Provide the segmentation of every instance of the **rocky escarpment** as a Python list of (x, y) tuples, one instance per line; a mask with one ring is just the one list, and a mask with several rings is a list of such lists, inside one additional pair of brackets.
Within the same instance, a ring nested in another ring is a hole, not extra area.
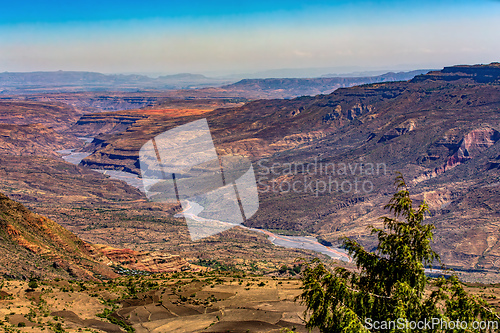
[[(439, 143), (436, 143), (435, 147), (444, 146), (450, 151), (450, 155), (444, 164), (430, 172), (421, 175), (414, 180), (414, 182), (422, 181), (434, 177), (470, 160), (481, 155), (481, 154), (500, 140), (500, 132), (494, 128), (488, 127), (481, 127), (468, 132), (457, 144), (447, 138), (443, 138)], [(437, 159), (441, 156), (431, 155), (431, 158)]]
[(109, 134), (113, 134), (123, 132), (130, 126), (139, 120), (148, 117), (139, 114), (135, 115), (113, 114), (110, 115), (105, 113), (99, 113), (95, 114), (88, 114), (81, 117), (66, 133), (70, 133), (75, 135), (89, 137), (95, 137), (104, 133)]
[(162, 100), (160, 93), (153, 94), (121, 93), (102, 93), (98, 94), (88, 92), (90, 93), (63, 93), (47, 95), (38, 95), (30, 96), (29, 99), (64, 103), (71, 106), (80, 111), (86, 113), (90, 113), (111, 111), (126, 110), (147, 107), (155, 104)]
[(112, 278), (119, 276), (112, 269), (113, 264), (130, 269), (157, 273), (177, 271), (190, 269), (189, 264), (178, 256), (157, 252), (140, 252), (129, 250), (124, 250), (98, 245), (89, 244), (51, 220), (47, 218), (31, 212), (22, 205), (11, 200), (0, 192), (0, 250), (2, 254), (0, 258), (0, 273), (14, 277), (37, 276), (47, 278), (57, 277), (87, 279)]
[(83, 146), (82, 141), (71, 135), (57, 133), (53, 130), (41, 124), (18, 125), (4, 124), (0, 124), (0, 154), (15, 155), (27, 155), (50, 156), (60, 156), (55, 151), (66, 149), (78, 148)]
[[(267, 101), (263, 100), (252, 102), (238, 108), (223, 108), (201, 113), (194, 113), (190, 110), (180, 109), (175, 113), (166, 111), (153, 113), (149, 109), (133, 111), (134, 113), (145, 117), (132, 124), (123, 132), (96, 138), (92, 144), (94, 153), (82, 161), (82, 165), (97, 168), (121, 170), (139, 174), (138, 152), (143, 144), (152, 137), (181, 124), (201, 118), (207, 118), (214, 140), (220, 154), (238, 154), (250, 156), (255, 159), (264, 157), (320, 138), (353, 121), (358, 121), (361, 116), (373, 113), (374, 106), (368, 103), (360, 102), (359, 98), (331, 100), (327, 96), (319, 98), (303, 97), (289, 102), (279, 100)], [(124, 113), (122, 112), (93, 115), (88, 119), (104, 116), (112, 120)]]
[(107, 277), (117, 277), (115, 273), (103, 263), (105, 257), (79, 238), (51, 220), (31, 212), (22, 205), (9, 199), (6, 195), (0, 194), (0, 246), (2, 250), (0, 272), (12, 276), (27, 276), (34, 275), (50, 277), (74, 277), (86, 279), (94, 279), (98, 276)]
[(458, 66), (446, 67), (443, 70), (431, 72), (426, 75), (420, 75), (411, 80), (414, 82), (420, 82), (429, 80), (436, 81), (448, 81), (450, 82), (460, 80), (467, 80), (479, 83), (492, 83), (500, 80), (500, 63), (492, 63), (488, 65), (478, 65), (470, 66), (462, 65)]

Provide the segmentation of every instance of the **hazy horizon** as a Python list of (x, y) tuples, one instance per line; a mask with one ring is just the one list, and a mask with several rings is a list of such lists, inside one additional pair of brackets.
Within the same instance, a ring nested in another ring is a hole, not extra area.
[(45, 73), (66, 72), (97, 73), (107, 75), (137, 75), (146, 76), (150, 78), (157, 78), (161, 76), (192, 75), (202, 75), (208, 78), (219, 79), (257, 78), (318, 78), (323, 76), (330, 77), (329, 75), (350, 77), (375, 76), (386, 74), (392, 72), (396, 73), (423, 70), (440, 70), (441, 68), (402, 68), (389, 68), (383, 69), (348, 67), (343, 68), (333, 67), (329, 68), (321, 67), (316, 68), (282, 68), (270, 69), (265, 71), (247, 72), (246, 73), (240, 72), (211, 71), (205, 72), (175, 72), (171, 73), (159, 72), (104, 72), (80, 70), (56, 70), (12, 71), (4, 71), (0, 73), (8, 73), (15, 74), (22, 73), (26, 74), (31, 73)]
[(306, 69), (336, 68), (338, 73), (391, 70), (406, 71), (416, 69), (441, 68), (448, 65), (487, 63), (497, 61), (500, 50), (496, 34), (500, 29), (500, 2), (489, 0), (472, 2), (458, 0), (405, 2), (391, 1), (325, 1), (318, 0), (305, 3), (298, 1), (255, 2), (239, 4), (222, 1), (208, 3), (197, 1), (182, 3), (151, 1), (138, 5), (130, 1), (109, 1), (104, 3), (92, 1), (70, 3), (62, 1), (5, 3), (0, 14), (0, 72), (64, 71), (89, 71), (105, 73), (149, 73), (154, 76), (181, 73), (198, 73), (210, 76), (238, 75), (280, 70), (298, 71)]

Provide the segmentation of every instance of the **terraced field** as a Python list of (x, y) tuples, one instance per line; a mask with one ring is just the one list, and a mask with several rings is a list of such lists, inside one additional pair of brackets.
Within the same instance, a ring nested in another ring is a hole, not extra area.
[(94, 332), (209, 332), (279, 332), (285, 328), (292, 329), (296, 332), (307, 332), (301, 318), (305, 309), (300, 303), (295, 301), (300, 292), (300, 280), (283, 277), (260, 277), (236, 273), (206, 273), (179, 273), (164, 275), (123, 278), (103, 283), (64, 281), (40, 282), (36, 290), (28, 288), (27, 282), (15, 281), (7, 281), (3, 289), (3, 298), (0, 302), (0, 327), (23, 327), (22, 332), (42, 332), (45, 328), (62, 329), (66, 332), (76, 332), (82, 329)]

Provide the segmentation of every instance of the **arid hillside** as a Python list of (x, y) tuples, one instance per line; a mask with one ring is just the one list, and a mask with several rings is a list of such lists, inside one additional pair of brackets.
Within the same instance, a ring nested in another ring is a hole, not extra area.
[(271, 277), (264, 277), (235, 272), (201, 272), (197, 273), (184, 272), (180, 273), (132, 276), (102, 282), (65, 280), (39, 280), (35, 288), (28, 288), (28, 282), (22, 281), (3, 280), (0, 286), (0, 329), (34, 333), (50, 331), (61, 332), (77, 332), (86, 331), (112, 333), (129, 332), (177, 332), (181, 333), (202, 332), (261, 332), (280, 333), (284, 328), (299, 333), (307, 333), (302, 317), (305, 307), (294, 300), (300, 293), (300, 281), (285, 274)]
[(14, 277), (24, 276), (26, 278), (34, 275), (50, 277), (74, 277), (90, 279), (94, 279), (98, 276), (107, 277), (114, 277), (119, 276), (104, 264), (105, 258), (90, 245), (84, 242), (74, 235), (52, 221), (46, 218), (31, 212), (22, 205), (11, 200), (4, 195), (0, 194), (0, 242), (2, 250), (1, 265), (2, 274)]
[(66, 149), (74, 149), (83, 147), (83, 142), (72, 135), (61, 134), (40, 124), (16, 125), (0, 123), (0, 154), (23, 155), (54, 156), (61, 156), (56, 151)]
[(18, 100), (2, 99), (0, 102), (0, 124), (14, 124), (19, 125), (40, 124), (58, 131), (62, 131), (70, 127), (75, 122), (76, 122), (83, 113), (64, 103), (49, 103), (32, 101)]
[(190, 265), (180, 257), (158, 252), (141, 252), (112, 248), (108, 246), (94, 245), (86, 242), (46, 217), (33, 213), (20, 204), (0, 193), (0, 248), (2, 255), (0, 259), (0, 274), (13, 278), (70, 278), (88, 280), (98, 280), (118, 277), (121, 272), (132, 271), (151, 272), (155, 273), (185, 270), (191, 270)]

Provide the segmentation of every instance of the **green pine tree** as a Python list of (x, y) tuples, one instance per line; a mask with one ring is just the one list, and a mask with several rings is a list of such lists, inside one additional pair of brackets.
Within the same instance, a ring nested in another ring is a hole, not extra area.
[[(425, 275), (424, 267), (440, 261), (438, 256), (431, 248), (434, 226), (422, 223), (428, 207), (424, 201), (415, 211), (406, 183), (400, 173), (396, 178), (397, 192), (385, 207), (394, 214), (394, 218), (384, 217), (384, 229), (371, 228), (373, 233), (378, 236), (378, 246), (375, 252), (369, 252), (354, 240), (344, 238), (343, 243), (357, 265), (358, 271), (353, 271), (340, 267), (335, 268), (333, 273), (317, 260), (307, 266), (303, 273), (301, 301), (307, 308), (305, 315), (307, 328), (319, 328), (321, 332), (365, 332), (369, 331), (398, 332), (457, 332), (449, 322), (454, 321), (465, 321), (471, 329), (459, 332), (498, 332), (499, 318), (482, 299), (467, 294), (457, 277), (441, 278), (434, 282), (433, 293), (426, 292), (429, 281)], [(473, 328), (474, 321), (490, 321), (489, 329)], [(411, 329), (411, 322), (421, 323), (421, 328)], [(425, 322), (436, 321), (432, 327), (430, 323), (423, 327)]]

